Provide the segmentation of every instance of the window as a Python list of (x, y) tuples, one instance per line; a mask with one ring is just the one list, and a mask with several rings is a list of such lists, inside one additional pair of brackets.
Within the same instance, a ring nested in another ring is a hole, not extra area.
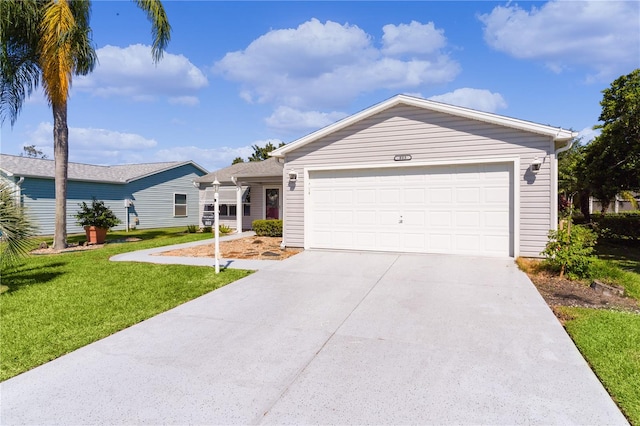
[[(224, 216), (235, 217), (237, 214), (237, 206), (234, 204), (219, 204), (219, 215)], [(250, 216), (250, 204), (243, 204), (243, 216)], [(204, 211), (214, 211), (213, 205), (205, 205)]]
[(174, 216), (178, 217), (179, 216), (187, 216), (187, 195), (185, 194), (174, 194)]

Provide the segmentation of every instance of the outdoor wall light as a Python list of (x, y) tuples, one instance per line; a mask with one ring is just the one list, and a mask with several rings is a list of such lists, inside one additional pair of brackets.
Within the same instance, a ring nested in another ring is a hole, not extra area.
[(296, 181), (298, 176), (297, 172), (294, 170), (290, 170), (288, 173), (289, 181)]
[(542, 164), (542, 161), (537, 157), (536, 157), (531, 164), (531, 170), (533, 173), (537, 173), (541, 168)]

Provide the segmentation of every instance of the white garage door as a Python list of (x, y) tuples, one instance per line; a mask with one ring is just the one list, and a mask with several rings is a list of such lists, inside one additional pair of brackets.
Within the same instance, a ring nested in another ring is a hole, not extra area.
[(314, 171), (309, 172), (307, 207), (309, 211), (306, 225), (309, 248), (318, 248), (410, 252), (465, 254), (489, 256), (513, 256), (512, 171), (511, 164), (475, 164), (468, 165), (346, 170)]

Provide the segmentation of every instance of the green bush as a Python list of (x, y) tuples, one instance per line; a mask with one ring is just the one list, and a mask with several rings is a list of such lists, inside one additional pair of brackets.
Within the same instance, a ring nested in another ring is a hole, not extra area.
[(544, 262), (546, 266), (555, 271), (559, 272), (561, 277), (566, 273), (570, 279), (586, 278), (590, 276), (592, 264), (595, 258), (592, 254), (597, 237), (596, 233), (584, 226), (574, 225), (573, 226), (558, 230), (549, 232), (549, 240), (544, 251), (541, 254), (545, 256)]
[(94, 226), (99, 228), (110, 229), (121, 223), (121, 221), (113, 212), (102, 200), (98, 200), (94, 197), (90, 206), (84, 201), (77, 205), (81, 208), (75, 215), (75, 217), (79, 226)]
[(198, 229), (198, 225), (187, 225), (187, 232), (190, 233), (196, 233)]
[(281, 237), (283, 233), (283, 220), (267, 219), (269, 220), (256, 220), (252, 222), (252, 228), (256, 233), (256, 235), (260, 236)]
[(631, 211), (622, 213), (592, 214), (592, 220), (596, 225), (601, 237), (609, 239), (632, 240), (640, 240), (640, 211)]
[(232, 229), (228, 226), (224, 224), (220, 224), (222, 225), (219, 225), (219, 233), (222, 234), (228, 234), (232, 232)]

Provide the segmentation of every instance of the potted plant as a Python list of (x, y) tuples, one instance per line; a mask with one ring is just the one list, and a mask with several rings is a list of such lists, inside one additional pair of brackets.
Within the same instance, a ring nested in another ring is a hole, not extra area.
[(101, 244), (105, 242), (106, 235), (107, 231), (121, 222), (109, 207), (105, 205), (104, 201), (98, 200), (94, 197), (90, 206), (85, 202), (79, 203), (80, 209), (75, 216), (77, 220), (77, 224), (84, 227), (88, 244)]

